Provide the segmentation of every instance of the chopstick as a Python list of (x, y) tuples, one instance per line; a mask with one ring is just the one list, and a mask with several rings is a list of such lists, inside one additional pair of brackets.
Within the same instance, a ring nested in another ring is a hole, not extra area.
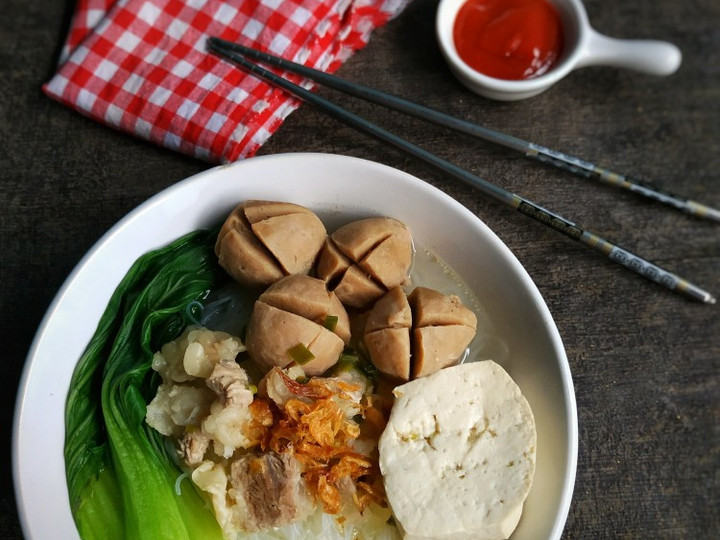
[(318, 108), (330, 116), (365, 134), (377, 139), (442, 171), (475, 188), (484, 194), (575, 240), (602, 253), (611, 260), (658, 284), (688, 297), (706, 303), (713, 304), (717, 301), (710, 293), (684, 279), (577, 225), (571, 221), (540, 206), (531, 201), (502, 188), (451, 163), (344, 109), (325, 99), (250, 61), (225, 46), (224, 41), (212, 37), (208, 41), (209, 50), (237, 64), (252, 74), (286, 91), (295, 97)]
[(711, 207), (670, 192), (646, 182), (639, 181), (601, 167), (580, 158), (555, 150), (476, 124), (462, 120), (432, 109), (375, 89), (347, 81), (333, 75), (260, 51), (231, 42), (211, 37), (209, 43), (211, 49), (222, 48), (302, 76), (344, 93), (409, 115), (448, 128), (521, 152), (524, 156), (572, 173), (578, 176), (623, 189), (667, 205), (694, 216), (708, 219), (720, 223), (720, 210)]

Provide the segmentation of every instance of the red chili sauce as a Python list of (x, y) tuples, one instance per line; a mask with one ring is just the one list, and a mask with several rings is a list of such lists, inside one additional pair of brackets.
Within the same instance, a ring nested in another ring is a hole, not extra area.
[(563, 34), (561, 21), (557, 10), (546, 0), (468, 0), (460, 9), (455, 21), (453, 35), (456, 48), (462, 60), (476, 70), (490, 77), (509, 80), (518, 80), (532, 78), (546, 73), (561, 55), (563, 44)]

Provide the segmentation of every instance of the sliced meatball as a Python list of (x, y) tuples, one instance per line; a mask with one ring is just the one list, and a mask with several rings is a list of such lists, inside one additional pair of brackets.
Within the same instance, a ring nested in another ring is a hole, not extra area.
[[(350, 325), (347, 312), (334, 293), (328, 292), (322, 280), (302, 275), (296, 275), (284, 278), (267, 289), (255, 303), (247, 331), (246, 344), (250, 357), (256, 362), (267, 367), (277, 366), (283, 368), (295, 361), (301, 364), (308, 376), (319, 375), (336, 363), (350, 339)], [(298, 349), (306, 354), (305, 358), (299, 359)]]
[(375, 217), (352, 222), (339, 228), (327, 239), (318, 259), (316, 271), (319, 277), (328, 283), (328, 287), (335, 292), (343, 304), (355, 308), (364, 309), (370, 306), (391, 288), (402, 284), (407, 280), (413, 254), (412, 238), (409, 229), (400, 221), (385, 217)]
[(267, 286), (287, 275), (307, 273), (313, 265), (326, 237), (326, 230), (320, 219), (311, 211), (303, 206), (282, 202), (250, 200), (238, 205), (227, 218), (218, 235), (215, 248), (221, 266), (238, 282), (250, 286)]
[(475, 314), (454, 295), (445, 295), (435, 290), (418, 286), (408, 297), (400, 286), (393, 288), (376, 302), (367, 317), (364, 330), (364, 341), (373, 364), (383, 373), (406, 381), (412, 378), (423, 377), (457, 362), (461, 357), (476, 333), (477, 319)]

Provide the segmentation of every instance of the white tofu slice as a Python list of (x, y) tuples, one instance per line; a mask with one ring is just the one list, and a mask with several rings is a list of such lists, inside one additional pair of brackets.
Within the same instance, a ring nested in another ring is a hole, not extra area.
[(411, 381), (396, 388), (396, 397), (387, 426), (379, 441), (380, 465), (389, 504), (406, 540), (458, 540), (462, 539), (485, 540), (505, 539), (511, 535), (520, 519), (523, 503), (529, 493), (535, 469), (536, 432), (533, 414), (519, 388), (503, 368), (490, 360), (445, 368), (429, 376)]

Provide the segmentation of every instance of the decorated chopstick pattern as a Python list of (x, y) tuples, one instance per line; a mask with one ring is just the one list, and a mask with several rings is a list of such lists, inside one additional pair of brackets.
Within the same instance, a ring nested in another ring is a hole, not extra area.
[(599, 181), (604, 184), (624, 189), (639, 195), (667, 205), (694, 216), (720, 222), (720, 210), (711, 207), (670, 192), (646, 182), (632, 179), (624, 175), (607, 170), (580, 158), (558, 151), (476, 124), (459, 119), (435, 110), (378, 90), (345, 80), (335, 76), (258, 50), (215, 38), (210, 38), (210, 47), (222, 48), (305, 77), (342, 92), (389, 108), (520, 152), (525, 156), (585, 178)]
[(637, 255), (624, 248), (612, 243), (589, 231), (582, 229), (572, 222), (519, 196), (515, 195), (511, 205), (520, 212), (591, 248), (600, 252), (613, 261), (635, 272), (660, 285), (705, 303), (715, 304), (716, 300), (711, 294), (688, 281)]
[(363, 133), (381, 141), (432, 166), (477, 189), (482, 193), (569, 237), (602, 253), (609, 259), (666, 288), (705, 303), (713, 304), (717, 301), (710, 293), (682, 278), (578, 226), (571, 221), (461, 168), (388, 131), (252, 62), (237, 52), (240, 47), (211, 37), (207, 42), (210, 50), (237, 64), (249, 72), (285, 90), (296, 97), (318, 108), (332, 117)]
[(524, 143), (528, 145), (525, 155), (536, 160), (570, 172), (576, 175), (590, 179), (597, 180), (605, 184), (623, 189), (670, 206), (694, 216), (720, 222), (720, 210), (711, 207), (670, 192), (646, 182), (632, 179), (624, 175), (607, 170), (585, 160), (532, 143)]

